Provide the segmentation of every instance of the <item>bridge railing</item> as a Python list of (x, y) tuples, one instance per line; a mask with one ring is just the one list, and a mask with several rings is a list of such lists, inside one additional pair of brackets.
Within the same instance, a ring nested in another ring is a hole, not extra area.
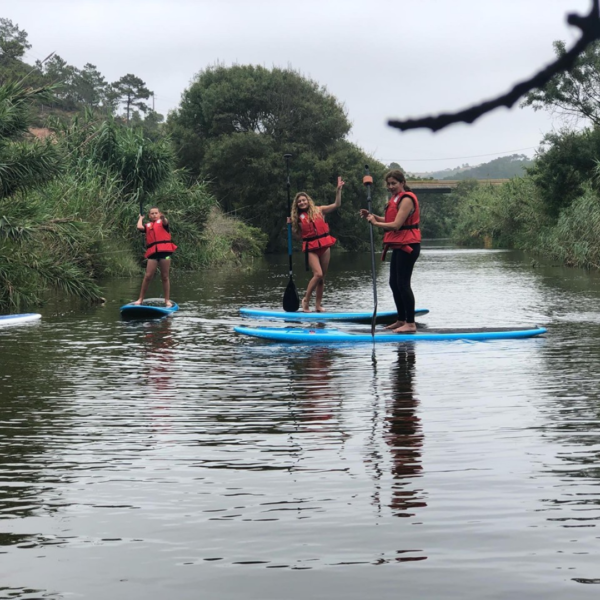
[[(416, 192), (423, 193), (451, 193), (459, 184), (467, 180), (426, 180), (422, 181), (407, 181), (410, 188)], [(481, 185), (490, 185), (494, 186), (501, 185), (509, 181), (509, 179), (482, 179), (476, 181)]]

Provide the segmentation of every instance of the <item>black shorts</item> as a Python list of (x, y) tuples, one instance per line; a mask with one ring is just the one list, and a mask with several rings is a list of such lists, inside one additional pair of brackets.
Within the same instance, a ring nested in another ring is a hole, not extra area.
[(159, 261), (164, 259), (169, 261), (172, 254), (173, 253), (167, 252), (156, 252), (148, 257), (147, 260), (155, 260)]

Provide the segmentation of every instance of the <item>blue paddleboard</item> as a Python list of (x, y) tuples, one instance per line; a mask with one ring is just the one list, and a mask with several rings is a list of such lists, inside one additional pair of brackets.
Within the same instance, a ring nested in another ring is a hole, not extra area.
[[(262, 309), (240, 308), (240, 312), (243, 316), (256, 318), (275, 319), (281, 319), (291, 321), (327, 322), (332, 321), (342, 321), (371, 323), (372, 317), (372, 311), (368, 312), (326, 312), (322, 313), (316, 312), (291, 312)], [(391, 323), (395, 321), (397, 317), (396, 311), (382, 311), (377, 313), (377, 323)], [(429, 309), (416, 309), (415, 316), (422, 316), (428, 313)]]
[(24, 313), (22, 314), (4, 315), (0, 316), (0, 327), (9, 325), (13, 325), (40, 320), (42, 314), (34, 313)]
[(388, 343), (426, 341), (459, 340), (485, 340), (526, 338), (540, 335), (547, 332), (546, 328), (536, 327), (474, 328), (448, 329), (421, 329), (417, 333), (405, 334), (397, 334), (387, 330), (378, 330), (373, 337), (368, 330), (351, 330), (345, 331), (332, 328), (315, 329), (236, 326), (234, 330), (241, 334), (262, 339), (287, 343), (323, 344), (336, 343), (358, 343), (365, 342)]
[(120, 310), (122, 318), (130, 320), (156, 319), (164, 317), (172, 314), (178, 310), (178, 305), (174, 301), (172, 307), (166, 307), (163, 299), (146, 299), (142, 305), (135, 305), (131, 303), (121, 306)]

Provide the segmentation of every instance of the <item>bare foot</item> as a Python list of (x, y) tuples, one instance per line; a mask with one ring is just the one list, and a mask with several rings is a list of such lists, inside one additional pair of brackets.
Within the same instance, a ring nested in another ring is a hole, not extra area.
[(315, 312), (319, 312), (322, 313), (327, 311), (321, 306), (316, 306), (315, 310), (317, 311)]
[(139, 299), (135, 301), (130, 303), (130, 304), (135, 305), (141, 305), (143, 303), (143, 299)]
[(399, 320), (391, 324), (386, 326), (385, 329), (394, 330), (404, 325), (405, 323), (405, 321), (399, 321)]
[(309, 302), (304, 297), (301, 302), (301, 307), (303, 312), (311, 312), (309, 305)]
[(173, 301), (172, 303), (169, 299), (169, 301), (165, 301), (165, 304), (167, 308), (169, 308), (173, 307)]
[(394, 333), (416, 333), (417, 331), (416, 324), (414, 323), (405, 323), (404, 325), (393, 330)]

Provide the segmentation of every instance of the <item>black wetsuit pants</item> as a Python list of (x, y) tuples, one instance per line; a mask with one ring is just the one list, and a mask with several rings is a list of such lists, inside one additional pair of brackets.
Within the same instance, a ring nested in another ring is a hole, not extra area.
[(414, 249), (410, 254), (400, 249), (393, 249), (392, 254), (390, 268), (390, 276), (389, 283), (393, 293), (394, 300), (397, 310), (399, 321), (405, 321), (409, 323), (415, 323), (415, 300), (411, 285), (411, 278), (414, 266), (420, 254), (420, 243), (409, 245)]

